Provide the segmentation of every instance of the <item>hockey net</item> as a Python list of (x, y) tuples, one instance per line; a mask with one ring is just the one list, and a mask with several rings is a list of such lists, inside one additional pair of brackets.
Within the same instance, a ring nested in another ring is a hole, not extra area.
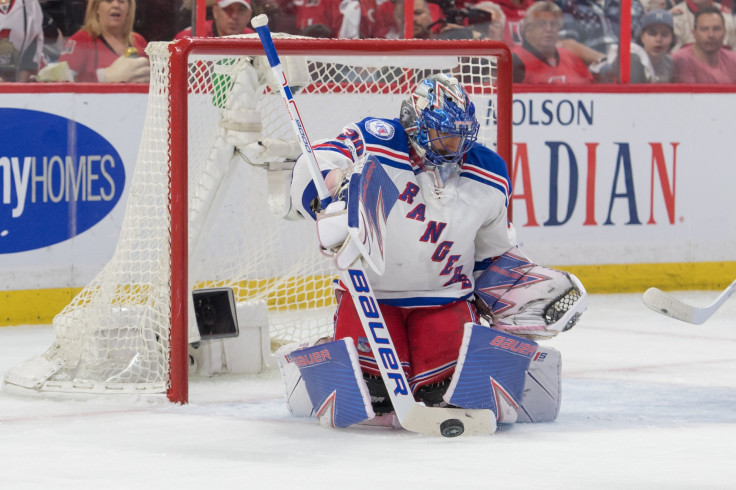
[[(267, 308), (272, 346), (331, 334), (334, 309), (332, 262), (319, 253), (312, 220), (289, 221), (282, 218), (290, 166), (284, 157), (259, 165), (248, 164), (222, 134), (227, 130), (222, 122), (240, 96), (232, 89), (239, 74), (247, 69), (265, 83), (251, 105), (260, 113), (262, 138), (294, 140), (293, 131), (277, 88), (268, 85), (259, 41), (251, 38), (222, 38), (150, 44), (151, 80), (143, 134), (118, 243), (112, 259), (53, 321), (56, 341), (45, 353), (6, 372), (5, 384), (30, 390), (93, 393), (167, 393), (172, 401), (187, 401), (187, 340), (197, 339), (190, 298), (192, 289), (232, 287), (237, 303), (256, 302)], [(311, 141), (337, 135), (345, 124), (370, 116), (396, 118), (401, 103), (421, 79), (437, 71), (455, 74), (474, 100), (481, 125), (479, 141), (495, 149), (509, 162), (511, 114), (510, 59), (507, 48), (495, 42), (282, 39), (274, 35), (281, 60), (288, 60), (309, 76), (291, 89)]]

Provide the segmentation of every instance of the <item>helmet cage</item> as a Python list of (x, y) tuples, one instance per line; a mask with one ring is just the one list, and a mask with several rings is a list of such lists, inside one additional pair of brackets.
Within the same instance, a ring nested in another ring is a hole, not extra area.
[(456, 79), (444, 74), (430, 76), (421, 82), (410, 98), (413, 112), (416, 116), (410, 127), (405, 126), (413, 144), (425, 158), (425, 163), (436, 166), (460, 162), (462, 158), (470, 149), (477, 138), (479, 126), (475, 116), (475, 107)]
[[(470, 149), (477, 139), (479, 125), (474, 116), (474, 105), (468, 101), (470, 111), (464, 111), (451, 100), (446, 100), (443, 110), (424, 109), (421, 114), (419, 129), (416, 135), (416, 142), (425, 149), (425, 157), (428, 163), (436, 166), (459, 162)], [(430, 129), (436, 130), (430, 135)], [(459, 137), (459, 142), (455, 141)]]

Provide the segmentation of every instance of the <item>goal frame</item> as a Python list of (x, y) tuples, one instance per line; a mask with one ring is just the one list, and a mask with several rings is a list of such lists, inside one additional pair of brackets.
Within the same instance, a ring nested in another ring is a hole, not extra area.
[[(168, 399), (173, 403), (188, 404), (188, 297), (190, 293), (188, 283), (188, 114), (187, 88), (189, 55), (204, 54), (241, 56), (246, 55), (265, 55), (259, 39), (227, 38), (185, 38), (169, 44), (169, 116), (171, 129), (169, 147), (169, 195), (171, 240), (170, 257), (171, 318)], [(316, 53), (323, 55), (357, 54), (365, 56), (397, 55), (494, 56), (497, 62), (496, 91), (497, 153), (506, 161), (510, 176), (512, 167), (512, 60), (509, 48), (503, 42), (483, 40), (358, 40), (336, 39), (274, 39), (275, 47), (282, 56)]]

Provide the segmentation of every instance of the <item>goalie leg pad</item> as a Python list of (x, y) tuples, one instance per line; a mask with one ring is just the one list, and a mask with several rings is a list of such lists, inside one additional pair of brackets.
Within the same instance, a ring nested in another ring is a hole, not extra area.
[(559, 351), (550, 347), (540, 346), (531, 363), (526, 373), (526, 379), (524, 391), (519, 409), (517, 422), (550, 422), (555, 420), (559, 413), (561, 398), (561, 356)]
[(585, 288), (573, 274), (540, 266), (531, 262), (517, 249), (512, 249), (493, 261), (488, 269), (477, 278), (475, 287), (476, 305), (483, 314), (492, 318), (492, 323), (496, 328), (532, 339), (541, 339), (550, 338), (573, 327), (587, 306), (587, 294)]
[(456, 369), (449, 387), (443, 399), (451, 405), (471, 409), (491, 409), (494, 413), (499, 423), (514, 423), (517, 419), (517, 411), (521, 403), (527, 370), (538, 348), (535, 342), (477, 324), (467, 323)]
[(280, 370), (282, 380), (284, 384), (287, 407), (292, 415), (298, 417), (310, 417), (314, 416), (314, 409), (308, 394), (304, 380), (296, 364), (290, 360), (289, 354), (293, 351), (314, 344), (312, 343), (293, 343), (280, 347), (275, 353), (275, 357)]
[(371, 403), (371, 399), (359, 365), (357, 351), (351, 337), (297, 350), (289, 353), (289, 360), (298, 367), (313, 407), (323, 426), (341, 428), (360, 423), (375, 416)]

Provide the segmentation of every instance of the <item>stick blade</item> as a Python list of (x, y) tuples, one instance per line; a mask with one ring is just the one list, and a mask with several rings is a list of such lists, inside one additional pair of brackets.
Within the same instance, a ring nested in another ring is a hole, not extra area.
[(491, 410), (481, 409), (469, 409), (426, 407), (416, 404), (400, 424), (407, 430), (423, 434), (440, 435), (446, 437), (456, 437), (462, 435), (491, 435), (495, 433), (497, 427), (495, 414)]
[(704, 320), (701, 318), (695, 318), (694, 312), (694, 308), (680, 301), (657, 288), (651, 287), (643, 294), (643, 301), (645, 305), (654, 311), (659, 313), (681, 321), (693, 324), (701, 324)]

